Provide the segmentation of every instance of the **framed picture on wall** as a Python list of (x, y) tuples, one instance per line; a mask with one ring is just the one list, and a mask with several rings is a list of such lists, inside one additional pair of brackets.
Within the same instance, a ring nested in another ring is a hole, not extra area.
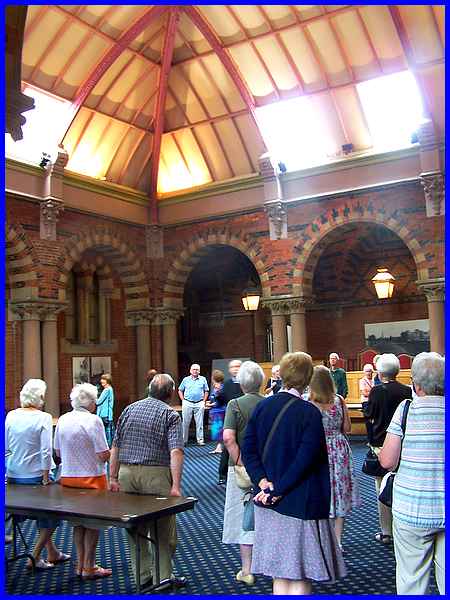
[(73, 385), (83, 383), (90, 382), (90, 357), (72, 357), (73, 377)]
[(429, 319), (421, 319), (419, 320), (414, 320), (368, 324), (364, 324), (366, 345), (380, 353), (406, 354), (413, 357), (421, 352), (426, 352), (430, 350)]
[(91, 360), (90, 377), (90, 382), (98, 387), (100, 386), (100, 379), (102, 374), (107, 373), (111, 373), (111, 357), (91, 357), (90, 362)]

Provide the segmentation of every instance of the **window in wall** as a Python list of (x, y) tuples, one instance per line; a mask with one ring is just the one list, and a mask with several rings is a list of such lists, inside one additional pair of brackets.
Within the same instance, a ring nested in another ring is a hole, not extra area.
[(25, 113), (26, 122), (22, 129), (24, 139), (14, 142), (9, 134), (5, 134), (5, 156), (39, 164), (42, 158), (42, 153), (48, 154), (52, 159), (56, 158), (58, 143), (63, 132), (62, 130), (67, 121), (67, 116), (71, 103), (68, 101), (40, 90), (33, 86), (25, 85), (23, 89), (23, 93), (34, 98), (35, 102), (35, 108)]
[(374, 150), (379, 151), (384, 151), (407, 147), (411, 144), (411, 137), (418, 127), (424, 120), (424, 110), (419, 89), (412, 73), (408, 71), (404, 71), (374, 79), (357, 84), (357, 89), (364, 111), (372, 139)]

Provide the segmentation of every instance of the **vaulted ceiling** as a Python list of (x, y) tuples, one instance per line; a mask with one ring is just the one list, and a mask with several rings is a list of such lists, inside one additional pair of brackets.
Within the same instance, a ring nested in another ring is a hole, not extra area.
[(158, 5), (29, 5), (22, 57), (22, 81), (71, 101), (71, 112), (60, 134), (70, 158), (68, 169), (82, 162), (99, 165), (97, 176), (153, 195), (257, 173), (259, 156), (266, 150), (255, 120), (255, 108), (278, 100), (308, 94), (333, 129), (338, 146), (351, 141), (357, 151), (371, 148), (371, 139), (356, 89), (356, 83), (409, 68), (416, 76), (427, 112), (439, 134), (444, 131), (444, 6), (421, 5), (242, 5), (180, 6)]

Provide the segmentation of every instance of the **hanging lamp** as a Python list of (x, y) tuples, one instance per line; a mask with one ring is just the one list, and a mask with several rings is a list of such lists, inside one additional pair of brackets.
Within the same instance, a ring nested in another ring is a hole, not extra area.
[(395, 283), (395, 277), (389, 272), (387, 268), (377, 268), (377, 274), (371, 279), (375, 287), (376, 293), (379, 299), (387, 299), (392, 297), (394, 289)]

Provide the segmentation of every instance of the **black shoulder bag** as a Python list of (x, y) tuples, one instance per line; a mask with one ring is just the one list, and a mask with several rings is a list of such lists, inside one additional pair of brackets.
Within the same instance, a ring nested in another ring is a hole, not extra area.
[[(393, 493), (393, 487), (395, 476), (398, 470), (400, 464), (401, 458), (401, 449), (399, 459), (397, 466), (394, 471), (389, 472), (385, 477), (382, 483), (381, 487), (381, 491), (378, 498), (381, 503), (390, 508), (392, 507)], [(411, 402), (411, 400), (406, 400), (402, 416), (401, 426), (403, 434), (401, 445), (402, 449), (403, 442), (405, 435), (407, 418)]]
[[(376, 477), (384, 477), (388, 472), (388, 470), (383, 468), (379, 462), (378, 457), (370, 446), (362, 466), (362, 472), (369, 476)], [(385, 396), (386, 398), (386, 391), (383, 384), (382, 384)]]

